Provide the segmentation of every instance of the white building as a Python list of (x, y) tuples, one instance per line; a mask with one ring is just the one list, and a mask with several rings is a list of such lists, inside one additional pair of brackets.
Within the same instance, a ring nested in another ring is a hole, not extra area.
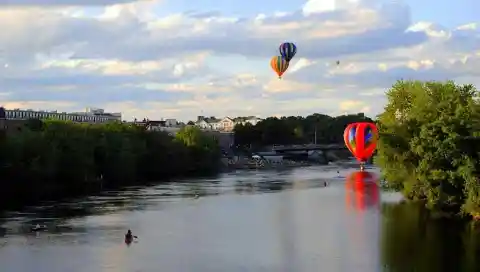
[[(184, 127), (184, 125), (180, 124), (175, 120), (175, 122), (171, 121), (170, 123), (167, 123), (167, 120), (153, 121), (148, 120), (150, 121), (140, 122), (135, 123), (138, 125), (145, 125), (147, 130), (152, 131), (160, 131), (168, 133), (171, 136), (175, 136), (178, 131)], [(174, 124), (176, 125), (171, 125), (169, 126), (166, 124)], [(175, 119), (171, 119), (169, 120), (173, 120)]]
[(218, 119), (213, 117), (207, 118), (199, 115), (196, 123), (195, 121), (195, 125), (202, 129), (209, 130), (214, 130), (230, 132), (234, 129), (235, 125), (240, 124), (244, 125), (248, 123), (254, 126), (264, 119), (261, 119), (253, 116), (247, 117), (242, 117), (234, 118), (226, 117), (222, 119)]
[(235, 118), (235, 124), (239, 124), (246, 125), (248, 123), (254, 126), (258, 124), (259, 122), (263, 120), (263, 119), (253, 116), (252, 116), (244, 118), (244, 117)]
[(50, 111), (37, 111), (29, 109), (25, 110), (21, 109), (15, 109), (11, 110), (5, 109), (5, 119), (15, 120), (38, 119), (54, 119), (68, 121), (79, 122), (98, 123), (102, 123), (114, 121), (121, 121), (121, 113), (105, 113), (103, 109), (94, 109), (92, 112), (91, 109), (87, 109), (86, 112), (68, 113), (64, 112)]
[(220, 125), (221, 127), (220, 121), (222, 121), (214, 117), (208, 117), (206, 118), (202, 116), (198, 116), (197, 120), (198, 121), (194, 123), (198, 127), (205, 130), (220, 130)]

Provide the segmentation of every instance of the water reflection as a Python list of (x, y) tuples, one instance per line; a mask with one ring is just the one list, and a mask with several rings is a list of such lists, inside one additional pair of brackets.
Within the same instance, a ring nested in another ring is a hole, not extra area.
[(345, 188), (346, 188), (346, 207), (359, 210), (363, 210), (371, 208), (378, 208), (379, 200), (379, 179), (377, 174), (370, 172), (356, 171), (349, 174), (346, 178)]
[(431, 220), (423, 205), (407, 203), (400, 204), (383, 204), (382, 237), (382, 260), (385, 271), (398, 272), (410, 271), (427, 272), (433, 271), (440, 272), (463, 272), (480, 271), (479, 259), (480, 255), (480, 232), (471, 228), (470, 224), (448, 220)]
[(347, 211), (348, 218), (345, 233), (343, 240), (346, 246), (343, 250), (349, 257), (356, 260), (357, 268), (348, 264), (343, 266), (343, 271), (380, 271), (379, 244), (380, 223), (379, 212), (379, 201), (378, 174), (371, 172), (355, 171), (348, 174), (345, 179), (345, 204)]

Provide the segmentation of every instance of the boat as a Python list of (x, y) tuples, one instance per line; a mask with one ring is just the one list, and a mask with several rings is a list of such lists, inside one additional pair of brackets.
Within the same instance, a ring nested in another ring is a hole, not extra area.
[(32, 227), (31, 230), (32, 231), (36, 231), (34, 232), (41, 231), (47, 230), (47, 226), (45, 225), (41, 225), (37, 224), (37, 225)]

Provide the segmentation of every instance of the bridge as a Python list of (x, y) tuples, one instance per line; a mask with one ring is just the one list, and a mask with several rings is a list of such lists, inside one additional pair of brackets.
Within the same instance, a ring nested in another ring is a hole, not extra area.
[(347, 147), (343, 144), (307, 144), (305, 145), (274, 145), (272, 151), (279, 153), (285, 152), (300, 151), (305, 151), (318, 150), (322, 151), (337, 150), (347, 150)]

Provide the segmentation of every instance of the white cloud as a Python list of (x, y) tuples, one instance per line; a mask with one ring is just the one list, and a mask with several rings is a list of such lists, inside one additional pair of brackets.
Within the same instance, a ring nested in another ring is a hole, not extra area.
[[(123, 111), (126, 119), (130, 119), (134, 116), (155, 118), (170, 117), (187, 120), (201, 114), (222, 116), (291, 114), (298, 115), (320, 112), (330, 114), (360, 111), (373, 115), (382, 110), (385, 100), (384, 91), (398, 79), (446, 80), (457, 79), (461, 82), (477, 83), (480, 69), (480, 38), (478, 26), (475, 22), (452, 28), (443, 27), (437, 22), (411, 22), (410, 8), (399, 1), (365, 0), (310, 0), (293, 12), (281, 12), (244, 17), (223, 16), (221, 12), (188, 12), (165, 15), (155, 12), (161, 9), (162, 1), (67, 0), (63, 1), (33, 0), (15, 1), (15, 5), (0, 0), (0, 24), (9, 27), (0, 32), (0, 95), (3, 105), (9, 107), (78, 110), (87, 106), (99, 106), (111, 111)], [(297, 44), (298, 52), (282, 80), (278, 80), (269, 65), (269, 59), (278, 53), (278, 45), (287, 38)], [(99, 6), (96, 13), (90, 11), (92, 4)]]

